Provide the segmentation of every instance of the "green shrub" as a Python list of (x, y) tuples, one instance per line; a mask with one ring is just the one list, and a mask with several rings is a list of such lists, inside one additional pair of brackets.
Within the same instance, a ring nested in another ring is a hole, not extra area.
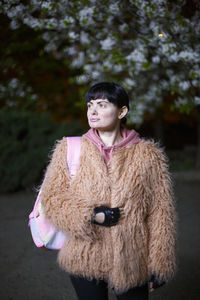
[(47, 114), (37, 114), (26, 111), (14, 111), (4, 109), (0, 111), (0, 188), (0, 192), (12, 192), (20, 189), (31, 188), (38, 185), (41, 180), (44, 173), (44, 170), (48, 162), (48, 155), (53, 147), (56, 140), (64, 136), (82, 135), (82, 130), (79, 122), (57, 124), (53, 122)]
[(196, 159), (196, 150), (194, 149), (190, 151), (185, 150), (179, 151), (181, 150), (169, 150), (168, 149), (167, 154), (169, 158), (169, 163), (170, 171), (173, 172), (182, 171), (186, 171), (195, 169)]

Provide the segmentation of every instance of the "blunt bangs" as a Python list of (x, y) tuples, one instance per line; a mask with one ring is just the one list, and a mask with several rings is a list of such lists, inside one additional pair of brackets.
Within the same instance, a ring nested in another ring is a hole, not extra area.
[(129, 110), (129, 99), (127, 94), (123, 87), (115, 83), (111, 82), (102, 82), (94, 85), (88, 90), (85, 96), (85, 99), (86, 103), (90, 102), (91, 100), (102, 99), (106, 99), (110, 102), (114, 104), (119, 108), (126, 106)]

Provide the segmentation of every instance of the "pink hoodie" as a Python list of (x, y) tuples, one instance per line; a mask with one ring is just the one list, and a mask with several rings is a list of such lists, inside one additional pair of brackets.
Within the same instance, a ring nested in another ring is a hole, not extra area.
[(83, 135), (85, 137), (97, 146), (99, 150), (103, 157), (106, 164), (108, 163), (112, 156), (112, 152), (113, 152), (115, 148), (131, 145), (135, 144), (140, 142), (141, 140), (138, 133), (134, 130), (130, 130), (123, 128), (121, 131), (123, 138), (123, 140), (117, 144), (116, 144), (112, 146), (105, 146), (105, 145), (99, 136), (97, 130), (93, 129), (90, 129), (87, 133)]

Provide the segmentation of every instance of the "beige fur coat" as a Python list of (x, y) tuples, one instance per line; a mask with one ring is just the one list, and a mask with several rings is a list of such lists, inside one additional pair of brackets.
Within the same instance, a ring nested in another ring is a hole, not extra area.
[[(55, 148), (42, 185), (42, 204), (46, 215), (58, 229), (68, 233), (68, 237), (63, 247), (59, 252), (58, 259), (61, 268), (72, 274), (90, 278), (105, 279), (112, 288), (118, 293), (124, 292), (130, 288), (145, 283), (154, 273), (161, 279), (167, 280), (174, 275), (175, 267), (175, 211), (173, 201), (170, 178), (167, 168), (166, 157), (160, 148), (152, 142), (143, 140), (139, 143), (134, 145), (115, 149), (107, 166), (97, 147), (83, 136), (81, 143), (81, 152), (80, 163), (75, 177), (71, 179), (66, 165), (67, 147), (65, 138), (58, 142)], [(123, 208), (124, 214), (117, 225), (112, 227), (107, 227), (91, 224), (91, 220), (94, 208), (101, 205)]]

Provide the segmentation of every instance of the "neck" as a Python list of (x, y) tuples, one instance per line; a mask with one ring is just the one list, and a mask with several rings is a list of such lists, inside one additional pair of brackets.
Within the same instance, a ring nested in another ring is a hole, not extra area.
[(115, 130), (109, 131), (104, 131), (98, 130), (98, 133), (101, 139), (105, 145), (109, 147), (110, 146), (112, 146), (120, 142), (123, 138), (121, 134), (120, 127), (118, 128), (113, 129)]

